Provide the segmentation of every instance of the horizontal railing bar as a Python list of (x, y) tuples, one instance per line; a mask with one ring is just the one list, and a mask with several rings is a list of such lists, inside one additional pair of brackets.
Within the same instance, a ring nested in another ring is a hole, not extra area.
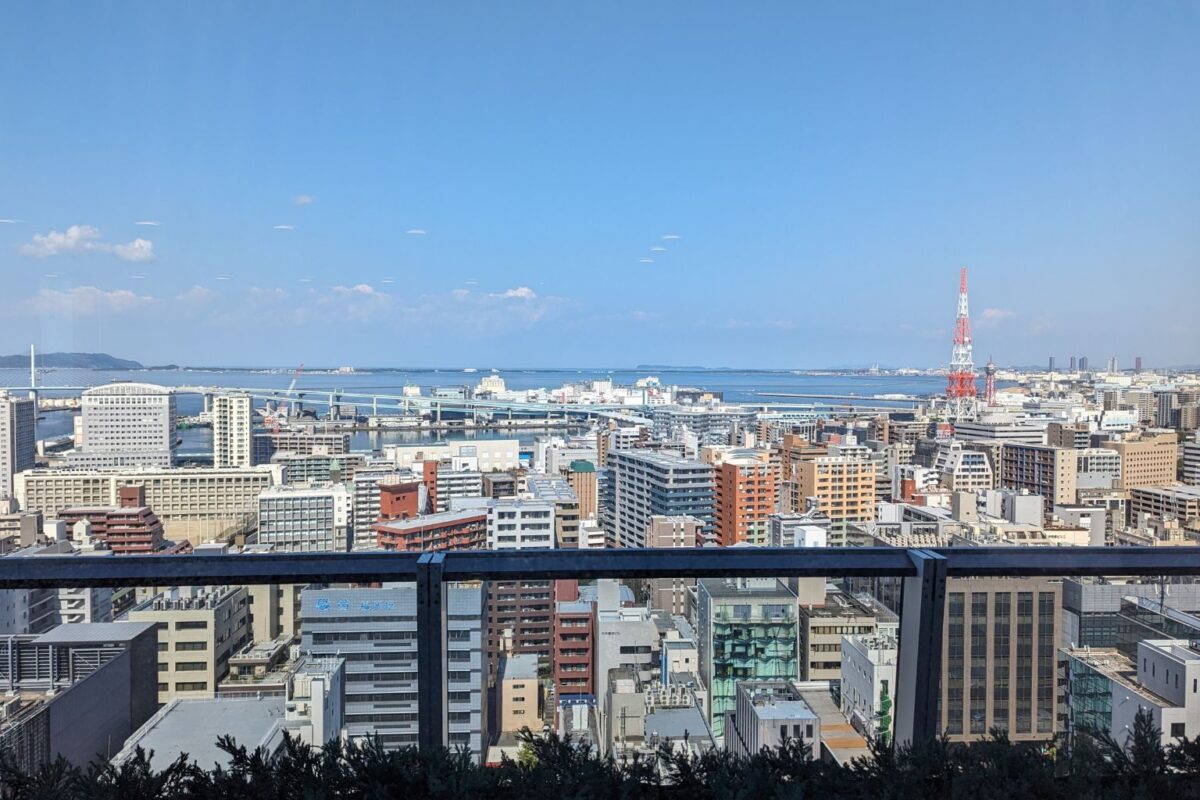
[(917, 574), (904, 548), (767, 548), (751, 547), (711, 548), (631, 548), (564, 550), (493, 551), (451, 551), (446, 553), (443, 574), (446, 580), (486, 579), (490, 580), (574, 578), (682, 578), (855, 576), (860, 577), (902, 577)]
[(128, 555), (101, 557), (83, 556), (20, 556), (0, 558), (0, 588), (119, 587), (230, 584), (271, 584), (359, 582), (410, 582), (416, 580), (419, 553), (270, 553), (238, 555)]
[(1200, 547), (1077, 547), (1066, 546), (1026, 548), (1007, 547), (959, 548), (934, 549), (946, 558), (948, 577), (1133, 576), (1200, 575)]
[[(490, 551), (445, 551), (443, 574), (447, 581), (576, 578), (810, 577), (908, 577), (916, 574), (906, 548), (776, 548), (717, 548)], [(238, 584), (373, 582), (416, 581), (420, 553), (274, 553), (243, 555), (36, 556), (0, 558), (0, 588)], [(964, 547), (933, 550), (946, 558), (948, 577), (1127, 576), (1200, 575), (1200, 547), (1015, 547), (981, 548)]]

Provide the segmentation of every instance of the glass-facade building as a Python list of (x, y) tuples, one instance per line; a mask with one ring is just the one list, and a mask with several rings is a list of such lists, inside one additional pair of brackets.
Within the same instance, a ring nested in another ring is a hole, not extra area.
[(799, 655), (800, 627), (797, 596), (783, 582), (773, 579), (703, 579), (698, 582), (698, 625), (700, 672), (708, 686), (710, 698), (710, 728), (715, 739), (723, 737), (725, 713), (734, 711), (737, 684), (746, 681), (799, 679), (800, 660)]

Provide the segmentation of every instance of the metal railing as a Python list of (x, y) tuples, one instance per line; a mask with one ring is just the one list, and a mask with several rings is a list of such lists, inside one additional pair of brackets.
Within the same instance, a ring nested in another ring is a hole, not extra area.
[(507, 551), (457, 551), (430, 553), (362, 553), (130, 556), (99, 559), (65, 556), (0, 558), (0, 589), (50, 587), (328, 583), (415, 582), (417, 587), (418, 675), (422, 690), (418, 709), (419, 743), (423, 748), (446, 745), (446, 587), (450, 582), (479, 580), (492, 581), (613, 578), (890, 577), (902, 579), (895, 724), (897, 741), (919, 740), (939, 735), (938, 703), (947, 578), (981, 577), (1167, 576), (1200, 575), (1200, 547), (1042, 548), (999, 547), (936, 549), (864, 548), (742, 548)]

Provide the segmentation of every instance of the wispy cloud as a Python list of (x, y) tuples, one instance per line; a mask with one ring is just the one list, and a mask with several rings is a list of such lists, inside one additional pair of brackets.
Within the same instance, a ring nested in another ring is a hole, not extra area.
[(231, 276), (223, 274), (219, 275), (214, 278), (219, 281), (227, 281), (231, 280)]
[(103, 290), (95, 286), (78, 286), (66, 291), (43, 289), (20, 306), (27, 312), (39, 316), (70, 316), (77, 317), (101, 314), (115, 314), (141, 309), (156, 302), (153, 297), (138, 294), (128, 289)]
[(139, 238), (125, 244), (115, 244), (102, 241), (101, 232), (98, 228), (88, 225), (72, 225), (64, 232), (53, 231), (43, 234), (34, 234), (31, 241), (20, 248), (22, 254), (39, 259), (71, 254), (81, 254), (93, 252), (108, 253), (128, 262), (144, 262), (154, 260), (155, 254), (151, 240)]
[(142, 220), (140, 221), (136, 221), (134, 224), (138, 226), (144, 226), (157, 227), (161, 225), (161, 221), (149, 220)]
[(996, 324), (1017, 316), (1017, 312), (1011, 309), (990, 307), (984, 308), (979, 317), (981, 323), (986, 324)]
[(416, 236), (423, 236), (427, 234), (427, 230), (418, 228), (407, 229), (406, 234)]
[(661, 236), (661, 239), (666, 240), (678, 240), (682, 238), (679, 234), (667, 234)]
[(289, 224), (278, 224), (273, 226), (273, 230), (286, 231), (292, 231), (296, 230), (296, 226)]
[(661, 246), (654, 246), (649, 248), (650, 252), (666, 252), (668, 248)]
[(299, 206), (304, 206), (312, 204), (316, 202), (316, 197), (309, 194), (297, 194), (292, 199), (292, 204)]
[(18, 224), (20, 221), (16, 219), (6, 218), (0, 218), (0, 224)]

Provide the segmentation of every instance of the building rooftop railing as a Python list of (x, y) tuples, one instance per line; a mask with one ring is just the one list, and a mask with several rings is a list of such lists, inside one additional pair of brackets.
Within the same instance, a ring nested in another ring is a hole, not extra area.
[[(103, 559), (69, 556), (47, 556), (34, 559), (0, 559), (0, 589), (45, 587), (412, 582), (417, 586), (418, 674), (422, 687), (446, 687), (445, 585), (457, 581), (627, 578), (890, 577), (902, 579), (897, 691), (895, 699), (897, 741), (912, 741), (936, 737), (946, 580), (977, 577), (1162, 576), (1200, 575), (1200, 547), (1126, 547), (986, 548), (966, 547), (947, 549), (853, 548), (744, 548), (469, 551), (426, 553), (379, 553), (127, 556)], [(444, 691), (423, 691), (418, 710), (420, 744), (432, 747), (446, 744), (446, 700)]]

